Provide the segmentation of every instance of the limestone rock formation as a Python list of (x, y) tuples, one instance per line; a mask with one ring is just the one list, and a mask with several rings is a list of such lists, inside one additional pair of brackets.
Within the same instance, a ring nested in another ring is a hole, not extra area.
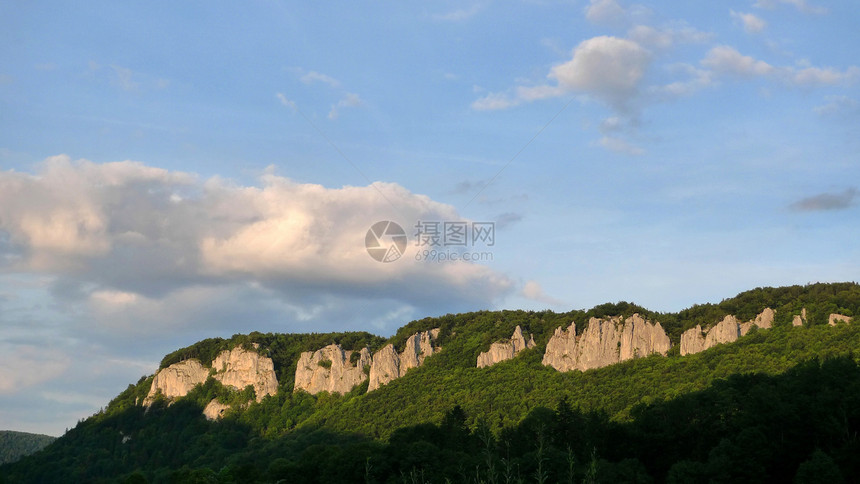
[(850, 324), (853, 318), (845, 315), (837, 314), (834, 313), (829, 315), (828, 322), (829, 326), (835, 326), (836, 324), (841, 322), (846, 324)]
[(669, 338), (659, 321), (652, 324), (637, 314), (635, 314), (625, 320), (621, 338), (620, 361), (624, 361), (638, 357), (646, 356), (652, 353), (658, 353), (665, 356), (671, 347), (671, 343)]
[(742, 337), (748, 333), (752, 326), (756, 326), (761, 329), (768, 329), (772, 327), (775, 315), (775, 311), (770, 308), (765, 308), (754, 320), (740, 324), (740, 333)]
[(490, 366), (505, 360), (511, 359), (521, 351), (527, 348), (531, 348), (535, 346), (533, 334), (527, 343), (525, 339), (521, 327), (517, 325), (510, 339), (506, 341), (496, 342), (492, 343), (489, 350), (478, 355), (477, 362), (477, 367), (480, 368)]
[(314, 394), (324, 391), (343, 394), (349, 392), (352, 388), (366, 380), (369, 376), (365, 372), (365, 366), (371, 363), (370, 351), (366, 348), (362, 348), (358, 354), (358, 358), (353, 364), (352, 359), (353, 351), (345, 351), (339, 344), (331, 344), (321, 349), (313, 352), (303, 352), (298, 362), (295, 377), (295, 390), (304, 390), (309, 393)]
[(719, 344), (733, 342), (748, 332), (754, 326), (764, 329), (771, 328), (775, 313), (772, 309), (766, 308), (755, 318), (748, 322), (740, 323), (734, 315), (728, 315), (721, 321), (709, 329), (703, 331), (700, 325), (685, 331), (681, 336), (680, 354), (684, 355), (698, 353)]
[(577, 368), (583, 371), (594, 368), (604, 367), (619, 361), (619, 352), (622, 328), (617, 328), (616, 324), (620, 322), (620, 318), (611, 318), (607, 320), (591, 318), (586, 329), (581, 336), (578, 342), (577, 355)]
[(547, 366), (551, 366), (562, 372), (570, 371), (576, 368), (577, 359), (576, 348), (576, 325), (573, 321), (567, 329), (560, 327), (556, 328), (555, 332), (548, 342), (546, 348), (542, 363)]
[(585, 331), (577, 338), (574, 322), (565, 330), (558, 327), (548, 343), (543, 360), (544, 365), (551, 366), (560, 371), (569, 371), (575, 369), (583, 371), (594, 368), (599, 368), (623, 361), (656, 353), (665, 355), (671, 347), (671, 343), (660, 323), (651, 323), (645, 320), (637, 313), (623, 321), (620, 317), (605, 319), (591, 318)]
[[(252, 351), (238, 347), (230, 351), (225, 349), (212, 361), (212, 367), (215, 371), (213, 377), (223, 384), (241, 390), (250, 384), (254, 387), (258, 402), (265, 396), (276, 393), (278, 384), (271, 359)], [(170, 399), (184, 396), (197, 385), (205, 382), (210, 374), (210, 369), (205, 367), (196, 359), (188, 359), (173, 364), (158, 371), (154, 376), (150, 391), (142, 403), (146, 406), (151, 405), (158, 392)]]
[(796, 327), (805, 325), (807, 320), (807, 313), (806, 308), (803, 308), (800, 315), (795, 315), (793, 318), (792, 325)]
[(404, 375), (409, 369), (421, 366), (427, 357), (439, 352), (442, 348), (437, 344), (440, 328), (435, 328), (428, 331), (419, 332), (414, 334), (407, 339), (405, 348), (399, 355), (392, 344), (387, 345), (373, 355), (370, 370), (368, 391), (372, 391), (389, 382)]
[(175, 398), (184, 396), (197, 385), (204, 382), (208, 378), (209, 370), (202, 365), (198, 359), (188, 359), (171, 365), (158, 371), (155, 375), (149, 393), (142, 403), (146, 406), (150, 406), (155, 399), (157, 392), (168, 398)]
[(237, 347), (230, 351), (223, 351), (212, 361), (212, 368), (216, 371), (214, 378), (223, 384), (241, 390), (251, 384), (254, 388), (258, 403), (267, 395), (276, 394), (278, 385), (272, 360), (254, 351), (248, 351), (241, 347)]
[(218, 399), (214, 399), (206, 405), (203, 411), (204, 416), (209, 420), (217, 420), (221, 418), (226, 410), (227, 410), (231, 407), (218, 401)]

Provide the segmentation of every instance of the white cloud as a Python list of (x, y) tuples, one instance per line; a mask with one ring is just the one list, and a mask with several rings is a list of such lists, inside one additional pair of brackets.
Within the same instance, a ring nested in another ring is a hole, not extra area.
[(436, 20), (458, 22), (467, 20), (478, 14), (483, 9), (484, 5), (479, 3), (473, 5), (469, 8), (459, 9), (443, 14), (434, 14), (433, 17)]
[(786, 4), (795, 6), (800, 11), (804, 13), (817, 14), (826, 14), (829, 10), (825, 7), (815, 6), (808, 4), (806, 0), (757, 0), (753, 6), (759, 8), (771, 10), (776, 9), (781, 4)]
[(684, 80), (674, 81), (661, 86), (652, 86), (649, 90), (649, 94), (654, 95), (658, 99), (664, 99), (671, 100), (676, 98), (690, 95), (706, 87), (713, 85), (714, 81), (712, 72), (706, 69), (702, 69), (686, 64), (676, 64), (667, 67), (674, 74), (682, 73), (688, 77)]
[(631, 40), (607, 36), (601, 36), (585, 40), (574, 49), (572, 59), (551, 69), (549, 77), (557, 80), (560, 87), (572, 91), (578, 91), (592, 95), (619, 110), (626, 110), (630, 102), (637, 93), (642, 79), (651, 62), (652, 56), (650, 52)]
[(528, 299), (556, 306), (563, 305), (563, 302), (547, 295), (544, 291), (542, 287), (537, 281), (529, 280), (524, 285), (521, 291), (522, 296)]
[(801, 63), (800, 67), (784, 66), (775, 66), (749, 56), (743, 55), (733, 48), (723, 45), (712, 48), (701, 62), (703, 66), (712, 70), (717, 75), (727, 75), (749, 79), (763, 77), (770, 77), (791, 86), (806, 87), (828, 86), (852, 83), (860, 79), (860, 68), (851, 66), (843, 70), (810, 66), (805, 62)]
[(471, 108), (475, 110), (481, 111), (498, 110), (505, 109), (519, 105), (522, 101), (519, 99), (513, 98), (504, 93), (490, 93), (485, 96), (476, 100), (471, 104)]
[(282, 105), (291, 109), (296, 110), (297, 108), (295, 102), (289, 99), (283, 94), (279, 92), (277, 94), (276, 92), (276, 97)]
[(328, 115), (329, 119), (333, 120), (338, 118), (342, 108), (349, 108), (360, 107), (364, 105), (364, 103), (358, 95), (353, 93), (346, 93), (346, 95), (337, 103), (332, 106)]
[(774, 67), (763, 61), (757, 60), (752, 57), (743, 55), (733, 48), (728, 46), (723, 45), (712, 48), (701, 62), (705, 66), (720, 74), (726, 74), (748, 78), (770, 75), (775, 71)]
[(623, 22), (626, 18), (627, 14), (626, 10), (615, 0), (591, 0), (589, 4), (584, 9), (585, 15), (588, 20), (597, 24), (605, 24), (616, 25)]
[(671, 32), (656, 29), (650, 26), (643, 25), (639, 25), (632, 28), (628, 33), (628, 37), (635, 42), (641, 45), (646, 45), (652, 48), (659, 49), (667, 49), (673, 46), (675, 40)]
[(731, 17), (742, 26), (747, 33), (760, 33), (766, 28), (767, 24), (765, 21), (753, 14), (749, 13), (737, 12), (733, 10), (730, 10)]
[(518, 86), (511, 92), (500, 92), (490, 93), (472, 103), (472, 108), (476, 110), (494, 110), (510, 108), (526, 102), (556, 97), (569, 93), (579, 93), (588, 95), (604, 102), (616, 111), (628, 111), (632, 110), (632, 102), (638, 93), (643, 78), (652, 60), (651, 52), (632, 40), (608, 36), (599, 36), (582, 41), (572, 52), (570, 60), (552, 67), (547, 77), (555, 81), (555, 85)]
[(214, 178), (202, 181), (189, 174), (160, 169), (133, 162), (98, 164), (59, 156), (48, 159), (35, 175), (0, 171), (0, 231), (9, 235), (0, 239), (0, 257), (7, 269), (24, 273), (38, 271), (53, 274), (72, 283), (71, 298), (87, 298), (96, 310), (110, 312), (117, 308), (142, 307), (184, 288), (229, 284), (257, 284), (277, 296), (292, 300), (298, 292), (311, 290), (338, 296), (384, 297), (414, 305), (432, 305), (427, 298), (434, 295), (462, 303), (487, 305), (513, 287), (507, 278), (482, 265), (468, 263), (420, 264), (407, 255), (395, 263), (383, 264), (371, 259), (363, 245), (367, 229), (378, 220), (397, 219), (409, 231), (416, 220), (460, 220), (455, 209), (393, 184), (379, 183), (360, 187), (326, 188), (318, 185), (302, 184), (269, 173), (261, 177), (259, 186), (238, 186), (231, 181)]
[(320, 82), (325, 84), (333, 88), (337, 88), (340, 87), (340, 82), (337, 80), (325, 74), (320, 73), (315, 71), (309, 71), (300, 77), (300, 81), (306, 84), (312, 84), (316, 82)]
[(843, 71), (832, 68), (807, 67), (802, 69), (788, 69), (788, 81), (792, 84), (799, 86), (811, 87), (825, 85), (834, 85), (845, 84), (854, 82), (860, 78), (860, 68), (853, 66)]
[(679, 25), (671, 26), (659, 29), (648, 25), (637, 25), (631, 28), (628, 32), (628, 38), (642, 46), (651, 49), (658, 50), (667, 50), (679, 44), (686, 44), (701, 43), (709, 41), (713, 36), (712, 34), (695, 29), (683, 23)]
[[(625, 126), (637, 125), (638, 109), (637, 102), (644, 76), (652, 61), (653, 54), (635, 41), (611, 36), (600, 36), (583, 41), (572, 51), (570, 60), (552, 67), (547, 77), (556, 82), (534, 86), (519, 86), (507, 92), (490, 93), (472, 103), (472, 108), (476, 110), (495, 110), (509, 108), (523, 103), (570, 94), (581, 94), (600, 101), (616, 112), (617, 117), (623, 117)], [(612, 150), (629, 154), (641, 154), (642, 150), (629, 144), (618, 138), (600, 140), (600, 145)]]

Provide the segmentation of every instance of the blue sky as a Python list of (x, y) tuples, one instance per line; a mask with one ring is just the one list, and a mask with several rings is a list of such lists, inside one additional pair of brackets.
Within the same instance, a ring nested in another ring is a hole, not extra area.
[[(627, 299), (659, 311), (676, 311), (696, 303), (713, 302), (756, 286), (856, 279), (860, 161), (860, 13), (851, 1), (751, 0), (715, 2), (570, 1), (391, 3), (344, 2), (327, 6), (285, 2), (88, 2), (84, 7), (57, 2), (0, 2), (0, 428), (60, 434), (141, 376), (154, 372), (162, 355), (203, 338), (259, 331), (299, 332), (362, 329), (387, 336), (411, 319), (466, 310), (512, 308), (567, 310)], [(493, 260), (418, 262), (413, 238), (415, 221), (495, 221), (496, 245), (478, 248)], [(363, 247), (367, 228), (389, 218), (406, 227), (411, 242), (400, 261), (375, 262)]]

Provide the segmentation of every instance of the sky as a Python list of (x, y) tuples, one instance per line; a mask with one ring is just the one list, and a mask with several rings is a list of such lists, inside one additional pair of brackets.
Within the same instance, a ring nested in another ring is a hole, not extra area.
[[(163, 355), (207, 337), (228, 337), (237, 333), (365, 330), (387, 337), (410, 320), (456, 312), (501, 308), (567, 311), (625, 299), (657, 311), (677, 311), (697, 303), (716, 302), (753, 287), (857, 280), (860, 186), (860, 12), (853, 0), (735, 0), (719, 2), (596, 0), (496, 2), (281, 2), (0, 2), (0, 428), (59, 435), (143, 376), (154, 373)], [(375, 259), (367, 243), (396, 248), (386, 263)], [(394, 221), (404, 232), (367, 232), (379, 221)]]

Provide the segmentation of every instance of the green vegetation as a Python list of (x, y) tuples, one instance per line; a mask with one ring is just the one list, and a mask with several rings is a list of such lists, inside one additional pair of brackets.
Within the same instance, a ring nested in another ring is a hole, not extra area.
[(55, 440), (55, 437), (44, 435), (13, 431), (0, 431), (0, 464), (15, 462), (22, 457), (32, 454), (43, 448)]
[[(658, 314), (625, 302), (565, 313), (521, 311), (485, 311), (412, 321), (387, 340), (365, 333), (286, 335), (253, 333), (224, 340), (207, 340), (174, 353), (204, 358), (239, 344), (253, 346), (273, 358), (279, 382), (279, 393), (245, 407), (254, 389), (232, 390), (211, 379), (171, 405), (160, 399), (146, 412), (137, 404), (149, 390), (151, 376), (131, 385), (101, 412), (82, 422), (43, 451), (0, 470), (10, 482), (80, 481), (181, 482), (464, 482), (786, 482), (826, 475), (830, 483), (860, 475), (860, 352), (860, 325), (827, 326), (828, 314), (860, 315), (860, 286), (848, 283), (754, 289), (716, 304), (700, 305), (675, 314)], [(680, 357), (676, 347), (667, 357), (651, 356), (591, 371), (561, 373), (540, 364), (546, 344), (554, 329), (576, 320), (580, 332), (590, 317), (625, 316), (637, 312), (662, 323), (676, 345), (682, 330), (696, 324), (711, 325), (728, 313), (749, 321), (766, 306), (778, 310), (774, 329), (751, 332), (736, 343), (718, 346), (698, 354)], [(301, 351), (315, 350), (335, 342), (353, 351), (367, 346), (373, 351), (390, 342), (401, 350), (410, 334), (439, 326), (443, 351), (406, 375), (368, 394), (366, 381), (344, 396), (293, 392), (295, 366)], [(490, 368), (475, 369), (476, 356), (494, 341), (508, 337), (518, 324), (534, 335), (538, 346)], [(234, 406), (220, 422), (207, 422), (199, 412), (213, 398)], [(809, 326), (794, 328), (790, 319), (806, 307)]]

